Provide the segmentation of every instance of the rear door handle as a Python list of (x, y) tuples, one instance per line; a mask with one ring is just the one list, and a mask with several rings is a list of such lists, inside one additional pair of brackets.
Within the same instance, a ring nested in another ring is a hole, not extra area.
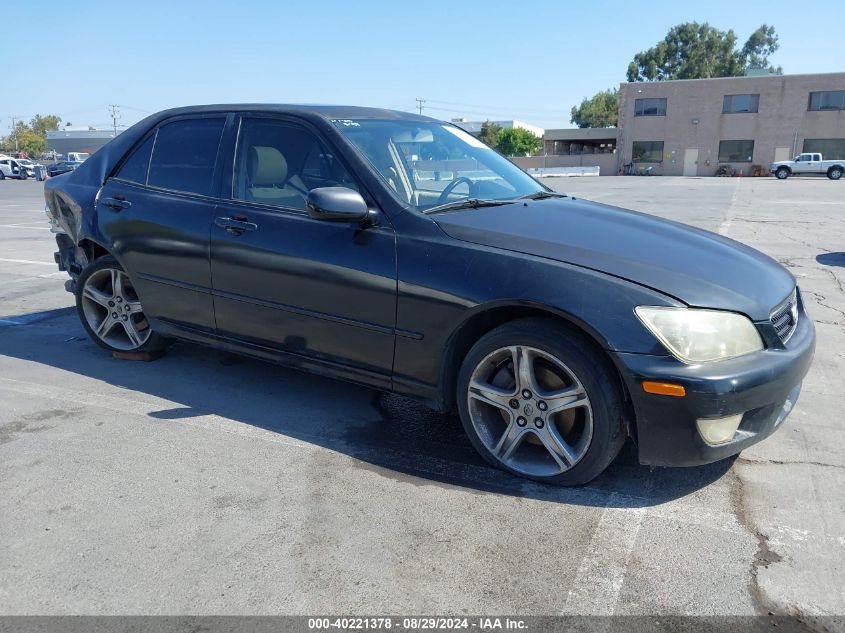
[(124, 199), (118, 198), (104, 198), (101, 202), (103, 205), (115, 211), (120, 211), (128, 208), (132, 205), (130, 202)]
[(214, 220), (216, 225), (226, 230), (230, 235), (239, 235), (245, 232), (251, 232), (257, 230), (258, 226), (257, 224), (243, 220), (230, 217), (218, 217)]

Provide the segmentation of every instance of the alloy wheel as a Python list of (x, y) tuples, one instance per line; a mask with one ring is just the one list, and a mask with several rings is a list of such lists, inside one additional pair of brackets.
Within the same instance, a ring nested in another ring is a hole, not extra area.
[(562, 361), (539, 349), (525, 346), (511, 346), (498, 349), (486, 356), (474, 369), (470, 379), (467, 396), (470, 420), (478, 436), (496, 459), (513, 470), (529, 476), (546, 477), (558, 475), (569, 470), (583, 458), (589, 448), (593, 432), (593, 415), (589, 398), (580, 380)]
[(92, 332), (106, 344), (118, 350), (131, 351), (142, 347), (150, 337), (152, 331), (142, 309), (141, 304), (128, 276), (121, 270), (113, 268), (105, 268), (93, 272), (86, 280), (83, 287), (81, 299), (83, 314)]

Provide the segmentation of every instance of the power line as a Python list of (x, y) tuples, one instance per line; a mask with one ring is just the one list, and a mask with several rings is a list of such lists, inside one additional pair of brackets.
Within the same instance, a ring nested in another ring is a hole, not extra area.
[(418, 104), (419, 114), (422, 115), (422, 112), (424, 107), (423, 104), (427, 101), (424, 99), (420, 98), (416, 98), (416, 100)]
[(116, 104), (113, 104), (109, 106), (111, 112), (111, 116), (113, 123), (113, 128), (115, 137), (117, 133), (117, 121), (119, 117), (120, 119), (119, 108), (120, 106)]
[(10, 117), (12, 121), (12, 128), (14, 136), (15, 144), (15, 149), (16, 153), (18, 150), (18, 136), (16, 122), (17, 117), (13, 115), (13, 116)]
[(561, 109), (557, 108), (551, 109), (536, 109), (526, 110), (520, 107), (509, 108), (507, 105), (503, 106), (493, 106), (477, 104), (472, 104), (428, 99), (431, 103), (452, 106), (458, 106), (464, 108), (478, 109), (486, 111), (499, 112), (503, 112), (509, 110), (513, 111), (517, 110), (526, 114), (540, 115), (549, 114), (560, 114)]

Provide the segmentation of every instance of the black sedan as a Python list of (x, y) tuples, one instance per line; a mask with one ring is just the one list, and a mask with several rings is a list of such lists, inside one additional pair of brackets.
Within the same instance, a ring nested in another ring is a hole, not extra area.
[(94, 342), (110, 351), (155, 353), (178, 337), (421, 399), (442, 411), (457, 411), (474, 446), (487, 461), (518, 475), (564, 484), (586, 483), (604, 470), (630, 436), (644, 464), (697, 465), (733, 455), (777, 430), (794, 404), (814, 353), (814, 328), (792, 275), (768, 256), (718, 235), (642, 214), (555, 194), (457, 126), (419, 116), (374, 108), (265, 106), (194, 106), (155, 114), (118, 136), (69, 176), (45, 185), (49, 211), (66, 232), (57, 236), (59, 267), (69, 272), (81, 322)]
[(47, 166), (46, 170), (49, 177), (52, 177), (73, 171), (83, 164), (83, 162), (73, 161), (62, 161)]

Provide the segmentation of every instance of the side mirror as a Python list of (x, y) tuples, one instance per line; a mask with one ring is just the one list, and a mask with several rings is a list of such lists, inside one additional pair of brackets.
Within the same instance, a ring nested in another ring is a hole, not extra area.
[(322, 187), (313, 189), (307, 195), (305, 204), (309, 216), (314, 219), (339, 222), (356, 222), (366, 220), (369, 215), (369, 210), (362, 196), (354, 190), (344, 187)]

